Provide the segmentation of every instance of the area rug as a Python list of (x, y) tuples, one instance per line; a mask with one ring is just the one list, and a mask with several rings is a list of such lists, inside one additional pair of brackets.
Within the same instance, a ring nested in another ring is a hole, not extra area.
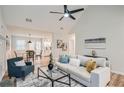
[[(22, 79), (18, 78), (16, 80), (16, 86), (19, 87), (51, 87), (52, 85), (51, 86), (51, 81), (47, 79), (41, 78), (42, 77), (38, 78), (36, 72), (35, 74), (31, 73), (27, 76), (26, 77), (24, 81)], [(81, 85), (75, 81), (73, 80), (71, 80), (71, 87), (83, 87), (83, 85)], [(68, 87), (70, 86), (61, 83), (55, 82), (54, 85), (54, 87)], [(62, 79), (60, 80), (67, 83), (69, 82), (68, 77), (66, 77)]]

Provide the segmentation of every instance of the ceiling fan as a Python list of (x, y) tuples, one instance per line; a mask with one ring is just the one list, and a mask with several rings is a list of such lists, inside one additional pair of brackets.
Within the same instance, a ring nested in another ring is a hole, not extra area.
[(67, 5), (64, 5), (64, 13), (60, 12), (56, 12), (50, 11), (50, 13), (63, 14), (65, 14), (58, 20), (60, 21), (65, 17), (69, 17), (74, 20), (75, 20), (77, 19), (73, 16), (71, 15), (73, 14), (84, 10), (84, 8), (77, 9), (75, 10), (70, 10), (72, 11), (68, 10)]

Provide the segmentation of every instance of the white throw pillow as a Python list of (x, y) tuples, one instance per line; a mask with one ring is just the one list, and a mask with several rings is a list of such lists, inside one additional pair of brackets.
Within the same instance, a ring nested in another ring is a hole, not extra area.
[(69, 64), (74, 66), (79, 67), (80, 65), (80, 60), (79, 59), (71, 58), (70, 59)]
[(76, 55), (70, 55), (70, 58), (73, 58), (77, 59), (79, 57)]
[(23, 61), (19, 61), (14, 63), (16, 64), (14, 65), (19, 66), (26, 66), (25, 62)]
[(101, 67), (105, 67), (106, 65), (106, 59), (104, 58), (92, 58), (95, 62), (96, 60), (96, 65)]
[(84, 66), (85, 66), (86, 62), (92, 58), (88, 57), (78, 55), (78, 59), (80, 60), (80, 64)]

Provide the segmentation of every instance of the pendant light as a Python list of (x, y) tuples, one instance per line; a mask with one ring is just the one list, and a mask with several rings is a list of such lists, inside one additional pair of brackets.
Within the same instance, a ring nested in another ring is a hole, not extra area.
[[(28, 43), (32, 43), (30, 39), (28, 42)], [(29, 37), (31, 37), (31, 34), (29, 34)]]

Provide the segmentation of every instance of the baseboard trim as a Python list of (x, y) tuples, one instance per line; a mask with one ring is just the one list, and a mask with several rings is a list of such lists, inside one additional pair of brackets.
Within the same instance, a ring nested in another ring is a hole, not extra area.
[(111, 70), (112, 73), (121, 74), (119, 75), (124, 75), (124, 73), (122, 72), (115, 71)]

